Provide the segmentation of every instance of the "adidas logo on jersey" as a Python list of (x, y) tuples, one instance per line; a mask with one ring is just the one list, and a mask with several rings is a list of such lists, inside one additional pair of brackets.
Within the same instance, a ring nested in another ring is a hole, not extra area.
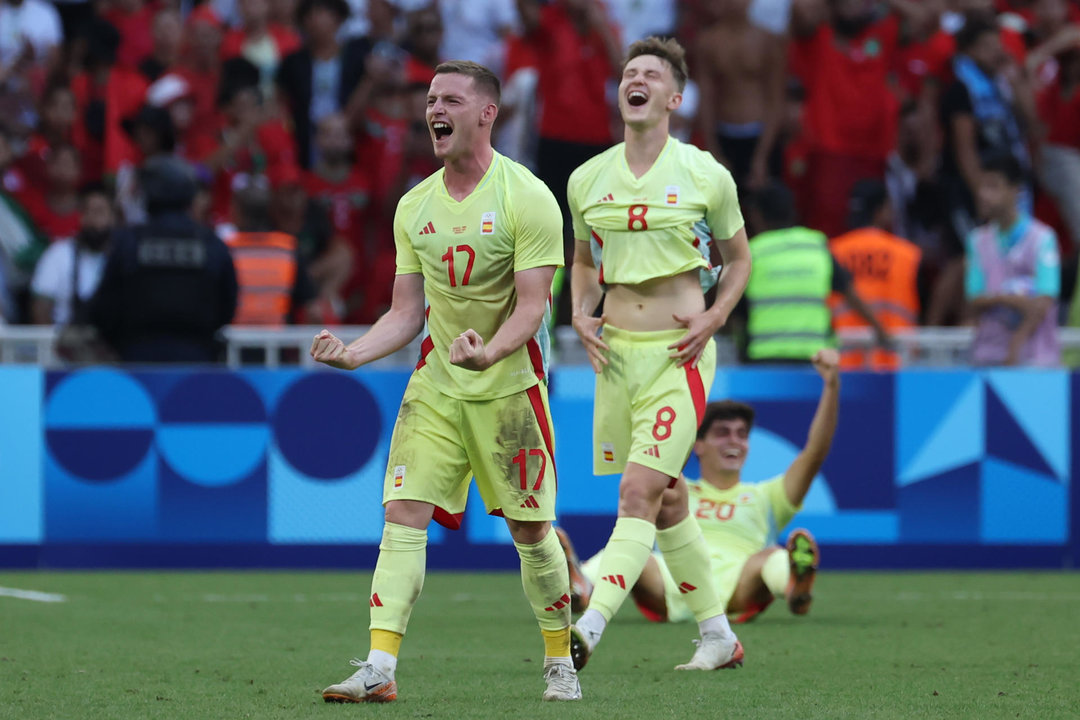
[(420, 235), (434, 234), (436, 232), (432, 222), (429, 221), (419, 232)]
[(608, 192), (608, 194), (601, 198), (598, 202), (598, 203), (613, 202), (614, 199), (612, 194)]
[(539, 509), (539, 505), (536, 499), (531, 495), (520, 506), (521, 508), (528, 509)]
[(644, 455), (645, 454), (658, 459), (660, 458), (660, 454), (658, 446), (655, 445), (650, 448), (648, 448), (644, 451)]

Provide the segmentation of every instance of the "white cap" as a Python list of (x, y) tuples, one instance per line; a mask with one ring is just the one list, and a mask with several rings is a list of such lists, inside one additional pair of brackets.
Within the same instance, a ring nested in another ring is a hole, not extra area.
[(148, 104), (158, 107), (165, 107), (180, 99), (190, 96), (190, 86), (184, 78), (175, 74), (166, 74), (149, 86), (146, 93), (146, 100)]

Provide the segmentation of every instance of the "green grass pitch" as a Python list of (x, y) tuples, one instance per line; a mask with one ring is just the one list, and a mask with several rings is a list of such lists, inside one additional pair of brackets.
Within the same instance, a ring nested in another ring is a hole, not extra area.
[(572, 704), (542, 704), (541, 641), (515, 574), (430, 573), (401, 653), (398, 702), (383, 706), (324, 704), (318, 691), (350, 674), (349, 658), (366, 653), (368, 575), (344, 573), (0, 573), (0, 587), (64, 594), (66, 602), (46, 603), (0, 595), (0, 718), (26, 720), (276, 718), (729, 718), (741, 720), (759, 718), (1078, 718), (1080, 709), (1080, 573), (938, 574), (822, 573), (812, 614), (796, 619), (778, 602), (756, 622), (737, 629), (747, 651), (745, 667), (734, 671), (678, 673), (671, 668), (692, 655), (693, 625), (650, 625), (627, 604), (582, 675), (584, 701)]

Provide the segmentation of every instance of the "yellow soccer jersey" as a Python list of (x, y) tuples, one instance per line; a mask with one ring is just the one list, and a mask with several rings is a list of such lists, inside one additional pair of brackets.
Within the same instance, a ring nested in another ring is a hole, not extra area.
[(776, 542), (777, 535), (800, 509), (790, 504), (783, 487), (783, 474), (761, 483), (740, 483), (726, 490), (721, 490), (702, 480), (688, 480), (690, 513), (697, 519), (709, 548), (711, 558), (718, 567), (731, 560), (733, 555), (748, 556)]
[(400, 200), (395, 216), (394, 231), (397, 256), (397, 274), (423, 273), (427, 315), (417, 372), (427, 372), (442, 392), (461, 399), (482, 400), (506, 396), (526, 389), (546, 378), (548, 353), (547, 318), (527, 344), (483, 372), (475, 372), (449, 364), (449, 345), (461, 333), (471, 327), (488, 343), (514, 309), (516, 301), (515, 272), (548, 265), (563, 266), (561, 214), (551, 191), (523, 166), (495, 152), (491, 165), (472, 193), (459, 203), (446, 190), (442, 169), (425, 179)]
[(594, 262), (599, 270), (601, 284), (638, 284), (654, 278), (671, 276), (701, 267), (703, 290), (714, 285), (719, 269), (711, 266), (710, 257), (713, 240), (731, 238), (743, 225), (734, 182), (729, 172), (708, 153), (670, 137), (653, 166), (640, 178), (633, 177), (625, 157), (625, 144), (621, 143), (594, 157), (575, 170), (568, 183), (568, 199), (576, 240), (590, 240)]

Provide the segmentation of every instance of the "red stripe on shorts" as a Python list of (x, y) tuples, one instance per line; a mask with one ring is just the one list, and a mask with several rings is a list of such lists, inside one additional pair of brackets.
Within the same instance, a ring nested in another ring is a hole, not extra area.
[(555, 479), (557, 489), (557, 474), (555, 470), (553, 447), (553, 441), (550, 427), (548, 423), (546, 408), (541, 391), (538, 385), (534, 385), (526, 391), (537, 419), (546, 447), (548, 455), (552, 462), (552, 473)]
[(452, 513), (438, 506), (434, 508), (433, 518), (436, 522), (450, 530), (456, 530), (460, 529), (464, 517), (464, 513)]
[(539, 345), (534, 338), (530, 338), (527, 342), (527, 348), (533, 368), (537, 378), (541, 381), (545, 380), (543, 355)]
[(687, 379), (695, 411), (697, 421), (697, 425), (700, 425), (704, 417), (706, 402), (706, 395), (699, 369), (689, 365), (685, 365)]

